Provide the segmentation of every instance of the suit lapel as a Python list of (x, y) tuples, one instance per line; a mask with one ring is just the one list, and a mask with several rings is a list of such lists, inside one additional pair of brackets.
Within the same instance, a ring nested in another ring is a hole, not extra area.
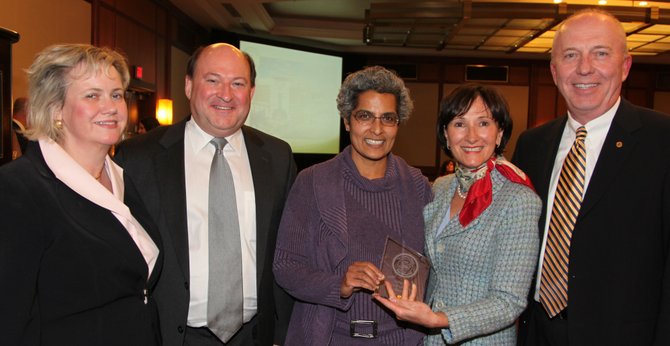
[(590, 211), (608, 189), (620, 170), (626, 159), (630, 155), (638, 140), (632, 133), (641, 127), (640, 122), (630, 104), (626, 101), (622, 99), (618, 110), (615, 115), (605, 140), (584, 198), (578, 217), (582, 217)]
[(165, 149), (154, 157), (154, 162), (160, 200), (162, 217), (165, 223), (165, 229), (169, 230), (166, 235), (172, 238), (171, 242), (174, 246), (178, 262), (185, 278), (190, 277), (188, 251), (188, 236), (186, 216), (186, 198), (184, 164), (184, 132), (187, 119), (186, 119), (167, 130), (158, 143)]
[(269, 153), (263, 149), (264, 144), (261, 139), (246, 127), (242, 128), (251, 170), (254, 189), (256, 209), (256, 226), (257, 282), (260, 284), (264, 267), (268, 243), (268, 235), (266, 231), (270, 228), (270, 224), (277, 193), (274, 189), (272, 182), (274, 178), (272, 175), (271, 157)]
[(110, 211), (93, 203), (76, 193), (59, 181), (56, 181), (56, 196), (61, 205), (60, 207), (64, 215), (69, 219), (67, 223), (72, 229), (85, 235), (86, 238), (98, 239), (100, 244), (103, 244), (109, 248), (110, 252), (117, 253), (119, 262), (128, 262), (130, 267), (134, 268), (140, 272), (146, 278), (148, 275), (148, 267), (139, 249), (130, 236), (128, 232), (114, 216)]
[(135, 218), (142, 226), (160, 250), (149, 280), (150, 287), (154, 284), (157, 279), (162, 267), (163, 261), (164, 249), (162, 239), (156, 225), (143, 204), (139, 197), (140, 195), (132, 181), (124, 173), (125, 191), (124, 195), (125, 203), (130, 209), (132, 214)]
[(538, 229), (540, 237), (543, 237), (547, 214), (551, 212), (547, 210), (547, 202), (551, 178), (555, 159), (567, 121), (567, 116), (564, 116), (561, 120), (554, 123), (546, 130), (546, 133), (537, 144), (541, 146), (535, 151), (537, 162), (530, 167), (534, 167), (535, 172), (526, 172), (532, 177), (531, 181), (538, 195), (543, 202), (543, 209), (539, 221), (539, 225)]
[(139, 249), (127, 231), (110, 211), (93, 203), (75, 192), (55, 177), (53, 173), (48, 167), (42, 156), (39, 146), (35, 145), (33, 149), (25, 153), (36, 166), (39, 172), (49, 179), (49, 190), (54, 194), (54, 198), (60, 202), (59, 207), (62, 213), (67, 219), (62, 222), (68, 225), (72, 230), (84, 234), (87, 239), (97, 239), (102, 244), (110, 248), (110, 252), (118, 253), (119, 261), (129, 263), (129, 267), (134, 268), (146, 278), (148, 274), (148, 267)]
[(532, 181), (537, 193), (545, 201), (547, 198), (555, 159), (567, 120), (567, 116), (564, 116), (562, 120), (555, 123), (549, 130), (547, 136), (543, 137), (544, 142), (541, 143), (542, 149), (546, 150), (546, 155), (540, 156), (538, 159), (538, 174), (536, 176), (537, 181)]

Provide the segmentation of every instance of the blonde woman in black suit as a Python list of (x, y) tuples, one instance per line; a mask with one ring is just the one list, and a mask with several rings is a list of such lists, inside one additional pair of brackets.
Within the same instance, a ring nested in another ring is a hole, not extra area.
[(31, 106), (28, 115), (31, 126), (24, 134), (31, 140), (24, 156), (0, 168), (0, 214), (3, 224), (0, 231), (0, 316), (3, 345), (158, 345), (156, 312), (151, 296), (152, 287), (160, 271), (159, 240), (154, 232), (132, 186), (124, 186), (123, 171), (108, 157), (109, 148), (119, 141), (127, 123), (127, 109), (124, 94), (129, 82), (128, 68), (125, 59), (115, 51), (86, 45), (68, 44), (48, 47), (38, 55), (28, 71)]

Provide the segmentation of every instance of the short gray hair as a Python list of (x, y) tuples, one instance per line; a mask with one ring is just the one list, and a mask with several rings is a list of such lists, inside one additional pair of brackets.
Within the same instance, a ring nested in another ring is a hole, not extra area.
[(371, 66), (348, 75), (342, 85), (336, 100), (340, 116), (348, 122), (350, 121), (351, 114), (358, 105), (358, 96), (365, 91), (372, 90), (381, 93), (386, 93), (393, 94), (396, 99), (397, 111), (400, 122), (403, 123), (408, 120), (413, 108), (413, 103), (408, 89), (401, 78), (394, 72), (380, 66)]

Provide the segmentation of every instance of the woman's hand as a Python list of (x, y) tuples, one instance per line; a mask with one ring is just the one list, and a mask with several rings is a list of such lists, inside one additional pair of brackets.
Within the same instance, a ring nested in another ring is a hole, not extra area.
[(415, 284), (411, 284), (411, 290), (409, 281), (404, 280), (402, 294), (396, 294), (390, 282), (384, 283), (390, 298), (385, 298), (376, 293), (372, 297), (394, 312), (398, 320), (405, 321), (424, 326), (428, 328), (445, 328), (449, 326), (448, 317), (442, 312), (433, 312), (428, 305), (420, 301), (415, 301), (417, 288)]
[(379, 286), (384, 279), (383, 273), (373, 264), (369, 262), (355, 262), (350, 265), (343, 279), (340, 290), (340, 296), (343, 298), (349, 298), (353, 293), (355, 291), (362, 289), (368, 290), (372, 292), (376, 292)]

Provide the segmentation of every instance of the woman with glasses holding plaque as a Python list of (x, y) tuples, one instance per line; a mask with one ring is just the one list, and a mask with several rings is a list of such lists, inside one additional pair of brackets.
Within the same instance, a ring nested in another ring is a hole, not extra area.
[(405, 285), (402, 292), (391, 292), (389, 300), (378, 295), (374, 297), (395, 312), (398, 319), (415, 323), (431, 329), (425, 340), (426, 345), (458, 344), (463, 345), (516, 345), (515, 321), (526, 306), (528, 293), (537, 260), (538, 246), (538, 221), (541, 203), (525, 174), (506, 160), (502, 154), (512, 130), (512, 123), (506, 101), (494, 88), (480, 85), (469, 84), (456, 88), (442, 103), (437, 125), (437, 135), (444, 152), (456, 161), (455, 173), (437, 179), (432, 187), (436, 198), (424, 210), (426, 229), (426, 252), (432, 264), (426, 302), (414, 301), (415, 289)]
[(286, 341), (286, 345), (416, 345), (422, 343), (423, 333), (399, 324), (391, 314), (372, 299), (372, 295), (385, 278), (378, 266), (382, 259), (387, 236), (419, 252), (424, 252), (422, 208), (432, 199), (429, 182), (421, 173), (391, 152), (400, 124), (407, 120), (413, 108), (408, 89), (397, 75), (376, 65), (351, 74), (344, 81), (337, 98), (337, 106), (352, 143), (333, 159), (303, 170), (297, 178), (287, 201), (279, 231), (273, 268), (277, 283), (296, 299)]

